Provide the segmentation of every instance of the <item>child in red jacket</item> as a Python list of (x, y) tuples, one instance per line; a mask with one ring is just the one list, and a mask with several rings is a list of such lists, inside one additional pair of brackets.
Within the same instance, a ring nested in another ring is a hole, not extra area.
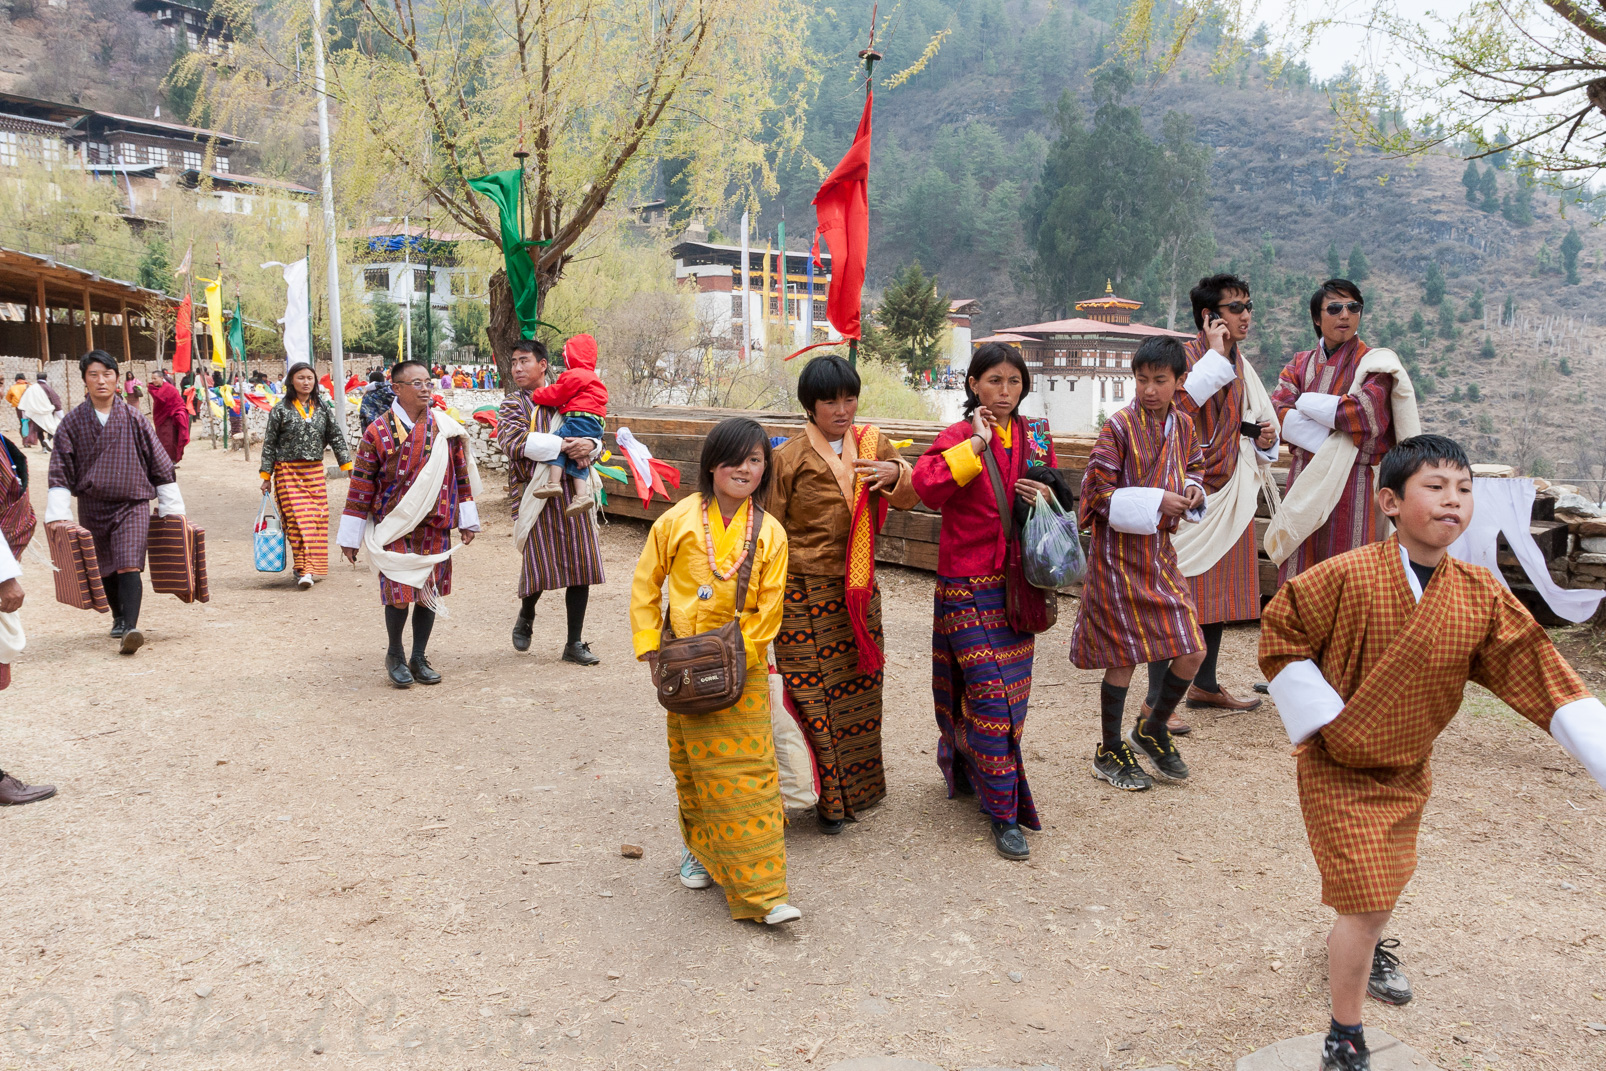
[[(553, 432), (560, 437), (601, 439), (608, 396), (607, 388), (596, 373), (597, 342), (589, 333), (570, 337), (563, 350), (565, 370), (553, 384), (531, 391), (531, 399), (536, 405), (558, 410), (562, 422)], [(564, 513), (573, 515), (595, 507), (595, 496), (589, 492), (590, 466), (581, 464), (563, 455), (549, 465), (549, 475), (545, 486), (531, 491), (535, 497), (552, 498), (562, 494), (562, 481), (565, 474), (573, 479), (573, 495)]]

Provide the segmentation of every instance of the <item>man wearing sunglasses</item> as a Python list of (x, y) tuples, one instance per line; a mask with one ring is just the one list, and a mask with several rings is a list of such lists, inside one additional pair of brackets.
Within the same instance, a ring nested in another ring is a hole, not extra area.
[(1325, 281), (1310, 298), (1311, 321), (1319, 339), (1316, 349), (1298, 353), (1282, 370), (1272, 400), (1293, 455), (1283, 505), (1267, 533), (1265, 547), (1270, 558), (1279, 564), (1279, 583), (1324, 560), (1382, 538), (1382, 516), (1376, 509), (1373, 493), (1374, 468), (1398, 439), (1420, 433), (1414, 390), (1399, 358), (1390, 350), (1369, 348), (1359, 335), (1365, 300), (1354, 282), (1335, 278)]
[[(1232, 274), (1218, 274), (1201, 279), (1190, 294), (1198, 335), (1185, 346), (1190, 368), (1174, 403), (1193, 420), (1204, 456), (1204, 486), (1208, 497), (1203, 521), (1181, 525), (1173, 539), (1182, 573), (1187, 576), (1206, 646), (1205, 658), (1186, 694), (1187, 707), (1238, 711), (1258, 708), (1261, 699), (1235, 699), (1217, 680), (1216, 669), (1225, 623), (1260, 618), (1259, 570), (1254, 518), (1261, 484), (1260, 469), (1277, 459), (1278, 431), (1270, 399), (1239, 348), (1251, 328), (1253, 308), (1248, 282)], [(1156, 662), (1149, 667), (1149, 692), (1144, 717), (1158, 699), (1168, 664)], [(1168, 726), (1173, 734), (1187, 734), (1191, 729), (1174, 714)]]

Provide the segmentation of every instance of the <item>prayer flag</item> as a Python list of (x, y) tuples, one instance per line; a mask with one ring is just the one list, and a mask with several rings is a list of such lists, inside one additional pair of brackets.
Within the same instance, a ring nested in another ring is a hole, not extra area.
[(188, 275), (191, 269), (191, 265), (193, 248), (193, 242), (187, 248), (184, 256), (180, 264), (175, 270), (174, 275)]
[(191, 369), (192, 350), (193, 310), (191, 297), (187, 293), (180, 304), (175, 325), (175, 336), (176, 342), (173, 363), (174, 371), (181, 374), (188, 373)]
[(287, 302), (284, 316), (277, 321), (283, 326), (283, 343), (286, 354), (286, 369), (299, 362), (312, 363), (309, 348), (309, 321), (308, 262), (306, 257), (292, 263), (268, 262), (261, 264), (261, 268), (280, 267), (287, 287)]
[(236, 357), (242, 364), (246, 362), (247, 358), (244, 337), (244, 321), (238, 296), (228, 331), (228, 342), (233, 349)]
[(468, 180), (469, 187), (492, 201), (498, 208), (505, 272), (524, 339), (534, 339), (538, 320), (538, 289), (532, 257), (525, 247), (519, 223), (519, 202), (521, 194), (521, 172), (517, 169), (511, 169)]
[(216, 368), (226, 368), (227, 353), (225, 343), (222, 315), (220, 280), (203, 280), (205, 301), (207, 308), (207, 315), (205, 319), (212, 341), (212, 365)]
[(867, 92), (863, 113), (852, 144), (839, 163), (822, 185), (813, 201), (818, 219), (817, 235), (825, 240), (833, 258), (832, 275), (827, 298), (827, 319), (845, 339), (861, 338), (861, 294), (866, 268), (868, 236), (867, 174), (871, 143), (871, 118), (873, 93)]

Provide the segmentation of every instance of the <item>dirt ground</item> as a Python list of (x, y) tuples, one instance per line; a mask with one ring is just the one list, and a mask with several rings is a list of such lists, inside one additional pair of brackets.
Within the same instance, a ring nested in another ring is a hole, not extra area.
[[(1098, 676), (1071, 668), (1064, 653), (1072, 604), (1040, 646), (1025, 756), (1044, 821), (1028, 865), (999, 859), (973, 801), (946, 800), (936, 768), (927, 666), (931, 576), (890, 567), (882, 571), (890, 659), (885, 739), (890, 796), (863, 821), (828, 839), (804, 816), (788, 830), (790, 896), (806, 918), (780, 931), (730, 921), (718, 890), (688, 892), (673, 877), (680, 850), (660, 712), (628, 645), (627, 585), (645, 528), (615, 523), (603, 533), (609, 583), (593, 591), (588, 637), (604, 664), (589, 670), (561, 663), (562, 600), (541, 605), (535, 649), (521, 656), (509, 646), (517, 565), (501, 490), (487, 490), (483, 538), (457, 558), (455, 590), (429, 650), (446, 683), (399, 693), (382, 679), (383, 625), (372, 575), (341, 565), (309, 594), (250, 568), (250, 521), (258, 504), (254, 464), (194, 443), (179, 475), (193, 518), (208, 530), (213, 601), (191, 606), (147, 594), (142, 622), (149, 645), (133, 659), (115, 654), (106, 619), (54, 603), (44, 567), (26, 560), (28, 651), (0, 705), (0, 765), (61, 789), (55, 800), (2, 812), (5, 907), (0, 913), (1, 1068), (575, 1067), (820, 1068), (844, 1057), (892, 1053), (950, 1067), (1225, 1068), (1260, 1045), (1325, 1026), (1325, 910), (1298, 814), (1290, 752), (1273, 711), (1194, 719), (1188, 784), (1123, 795), (1090, 778)], [(1403, 1010), (1370, 1004), (1367, 1017), (1449, 1069), (1577, 1069), (1606, 1066), (1606, 797), (1553, 742), (1476, 688), (1439, 747), (1419, 870), (1393, 924), (1418, 999)], [(1241, 693), (1256, 679), (1254, 629), (1229, 630), (1221, 679)], [(644, 845), (644, 859), (621, 858), (623, 842)]]

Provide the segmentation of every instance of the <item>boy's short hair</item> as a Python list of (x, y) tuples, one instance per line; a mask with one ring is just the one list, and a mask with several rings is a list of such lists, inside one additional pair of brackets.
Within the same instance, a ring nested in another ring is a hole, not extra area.
[(405, 359), (394, 363), (389, 370), (389, 377), (392, 383), (397, 383), (404, 369), (412, 367), (416, 367), (423, 371), (427, 377), (432, 377), (433, 373), (423, 362), (415, 360)]
[(1185, 374), (1188, 368), (1186, 351), (1181, 340), (1167, 336), (1156, 336), (1147, 339), (1141, 344), (1131, 359), (1131, 368), (1134, 374), (1142, 367), (1167, 369), (1179, 378)]
[(1206, 310), (1218, 309), (1225, 291), (1234, 290), (1242, 292), (1246, 298), (1250, 296), (1251, 291), (1248, 283), (1236, 274), (1220, 273), (1199, 279), (1198, 284), (1190, 290), (1190, 296), (1196, 328), (1202, 330), (1204, 325), (1203, 314)]
[(798, 400), (811, 421), (815, 406), (819, 401), (833, 401), (845, 397), (858, 397), (861, 391), (861, 378), (851, 364), (838, 355), (832, 354), (815, 357), (805, 366), (800, 376), (797, 389)]
[(1313, 294), (1309, 303), (1309, 308), (1314, 330), (1319, 337), (1321, 333), (1321, 315), (1322, 307), (1329, 298), (1342, 298), (1359, 302), (1364, 306), (1365, 300), (1357, 284), (1347, 279), (1331, 278), (1322, 283)]
[(1400, 441), (1384, 455), (1379, 466), (1378, 487), (1391, 489), (1396, 495), (1402, 495), (1408, 479), (1429, 465), (1444, 463), (1471, 472), (1470, 462), (1462, 446), (1450, 437), (1433, 434), (1422, 434)]

